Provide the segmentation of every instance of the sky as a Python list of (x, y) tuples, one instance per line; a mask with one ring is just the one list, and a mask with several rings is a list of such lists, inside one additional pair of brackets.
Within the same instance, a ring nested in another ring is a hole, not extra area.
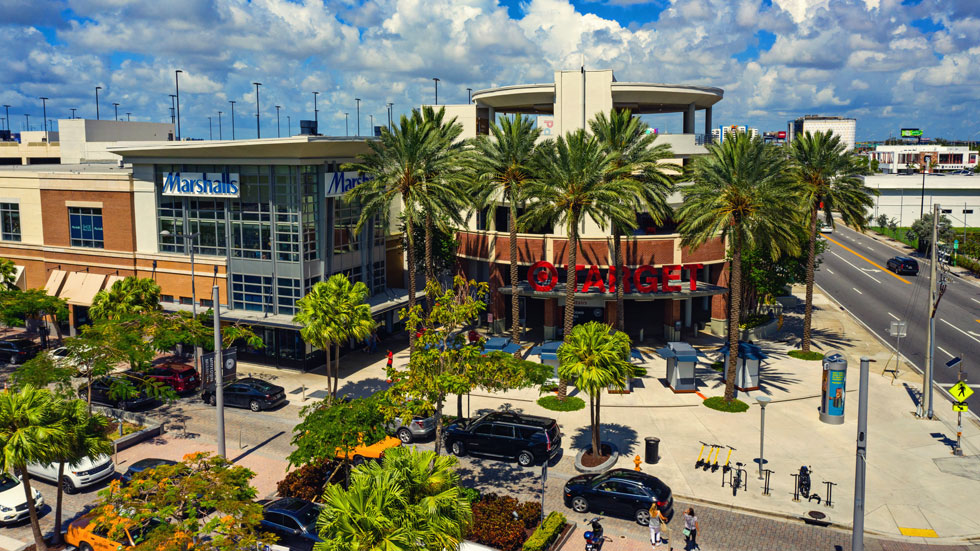
[[(924, 136), (971, 140), (980, 133), (980, 0), (212, 0), (0, 0), (0, 30), (5, 38), (0, 64), (0, 105), (10, 104), (11, 131), (24, 130), (26, 113), (34, 130), (42, 127), (42, 96), (47, 98), (48, 119), (68, 118), (74, 106), (78, 117), (95, 118), (95, 87), (99, 85), (100, 116), (112, 119), (116, 102), (120, 119), (168, 122), (178, 68), (182, 135), (218, 139), (218, 111), (222, 112), (221, 135), (230, 138), (231, 101), (235, 101), (236, 138), (255, 138), (255, 82), (259, 82), (262, 136), (296, 133), (299, 119), (312, 119), (316, 90), (321, 134), (355, 134), (357, 97), (360, 101), (361, 133), (368, 134), (372, 114), (376, 125), (387, 123), (386, 103), (391, 102), (396, 116), (434, 98), (434, 77), (439, 78), (439, 103), (466, 103), (467, 90), (522, 83), (553, 82), (554, 70), (579, 68), (583, 55), (587, 69), (612, 69), (617, 80), (714, 86), (724, 89), (724, 99), (713, 108), (715, 125), (745, 124), (763, 131), (785, 130), (787, 121), (805, 114), (855, 116), (859, 141), (897, 136), (901, 128), (922, 128)], [(680, 132), (681, 115), (647, 121), (668, 131)], [(276, 126), (276, 105), (280, 105), (280, 131)]]

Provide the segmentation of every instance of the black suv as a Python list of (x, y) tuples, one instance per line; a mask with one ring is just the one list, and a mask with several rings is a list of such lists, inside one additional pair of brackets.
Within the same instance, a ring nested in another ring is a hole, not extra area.
[(889, 270), (898, 274), (903, 274), (917, 275), (919, 268), (917, 261), (908, 257), (896, 256), (887, 261), (886, 265)]
[(472, 421), (459, 420), (445, 428), (445, 444), (457, 457), (468, 453), (479, 454), (516, 459), (521, 466), (530, 466), (541, 461), (547, 461), (556, 455), (561, 448), (561, 432), (555, 419), (520, 414), (510, 411), (495, 411)]
[(290, 549), (308, 551), (312, 549), (315, 543), (322, 541), (317, 532), (316, 523), (322, 506), (302, 499), (288, 497), (275, 500), (264, 505), (262, 527), (280, 537), (280, 543), (288, 545)]
[(4, 359), (11, 364), (19, 364), (36, 356), (40, 349), (39, 345), (28, 339), (22, 338), (0, 341), (0, 358)]
[[(139, 408), (151, 404), (155, 401), (143, 388), (139, 388), (137, 382), (119, 377), (108, 376), (92, 381), (92, 402), (103, 404), (110, 407), (126, 410)], [(78, 394), (81, 399), (87, 399), (88, 388), (83, 384), (78, 388)]]
[(631, 517), (640, 525), (648, 525), (651, 520), (649, 510), (654, 503), (669, 521), (674, 514), (672, 493), (669, 487), (659, 479), (649, 474), (627, 469), (614, 469), (598, 475), (587, 474), (573, 477), (565, 484), (563, 493), (565, 506), (570, 507), (577, 513), (593, 512), (624, 517)]

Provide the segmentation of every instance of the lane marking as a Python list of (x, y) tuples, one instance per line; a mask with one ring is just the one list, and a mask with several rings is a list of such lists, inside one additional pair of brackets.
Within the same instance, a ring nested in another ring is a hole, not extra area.
[(960, 332), (975, 341), (980, 343), (980, 339), (979, 339), (971, 334), (972, 332), (969, 333), (943, 319), (939, 319), (944, 323)]
[(939, 346), (937, 346), (937, 349), (948, 355), (950, 358), (954, 357), (954, 355), (950, 353), (946, 350), (943, 348)]
[(887, 314), (897, 321), (900, 321), (900, 318), (899, 318), (893, 314), (889, 312), (887, 312)]
[[(980, 304), (980, 300), (974, 299), (976, 298), (971, 298), (971, 300), (979, 304)], [(980, 321), (979, 319), (978, 321)]]
[(863, 293), (855, 287), (852, 287), (852, 289), (856, 292), (861, 295), (863, 295)]
[(901, 281), (907, 284), (912, 284), (909, 281), (896, 274), (889, 271), (880, 265), (857, 252), (851, 249), (839, 242), (831, 238), (827, 237), (828, 240), (836, 244), (851, 253), (892, 276)]
[(860, 273), (868, 277), (877, 283), (881, 283), (880, 281), (846, 259), (837, 254), (837, 253), (832, 251), (831, 254), (835, 256), (855, 269)]
[(834, 275), (834, 272), (832, 270), (828, 269), (827, 268), (827, 272), (831, 274), (832, 275)]

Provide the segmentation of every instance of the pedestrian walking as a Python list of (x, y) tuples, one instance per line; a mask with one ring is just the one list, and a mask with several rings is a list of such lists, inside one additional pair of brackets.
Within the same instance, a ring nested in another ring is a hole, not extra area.
[(684, 527), (683, 532), (685, 539), (685, 550), (689, 551), (695, 549), (700, 549), (696, 540), (699, 529), (699, 525), (698, 518), (692, 508), (688, 508), (683, 514)]
[(386, 365), (389, 370), (392, 368), (393, 362), (393, 352), (389, 349), (387, 353), (387, 363)]
[(649, 523), (651, 542), (654, 548), (665, 542), (664, 541), (662, 530), (666, 523), (666, 519), (657, 506), (655, 502), (649, 509), (650, 516)]

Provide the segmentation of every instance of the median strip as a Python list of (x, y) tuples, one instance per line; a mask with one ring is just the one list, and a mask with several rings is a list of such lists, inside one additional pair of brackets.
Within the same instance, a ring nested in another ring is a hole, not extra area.
[(912, 284), (909, 281), (894, 273), (850, 248), (844, 245), (838, 241), (825, 235), (824, 238), (858, 257), (872, 265), (880, 269), (884, 272), (907, 284)]

